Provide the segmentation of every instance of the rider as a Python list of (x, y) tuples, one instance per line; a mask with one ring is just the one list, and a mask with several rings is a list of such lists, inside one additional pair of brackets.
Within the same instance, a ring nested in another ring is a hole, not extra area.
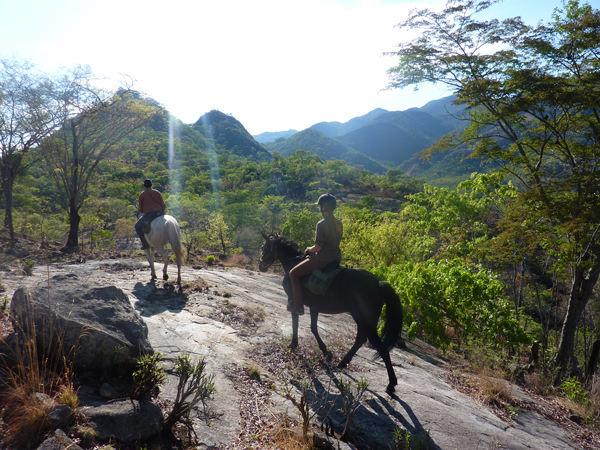
[(152, 189), (152, 182), (149, 178), (144, 181), (144, 189), (139, 196), (138, 203), (138, 214), (143, 212), (143, 216), (139, 218), (134, 227), (142, 243), (142, 249), (147, 249), (149, 246), (142, 231), (143, 226), (157, 217), (164, 215), (164, 211), (166, 207), (161, 194), (158, 190)]
[(316, 228), (315, 245), (305, 248), (304, 255), (310, 255), (293, 268), (289, 273), (291, 280), (294, 302), (288, 305), (288, 311), (293, 312), (300, 315), (304, 313), (302, 289), (300, 277), (311, 273), (315, 269), (322, 269), (329, 265), (335, 261), (339, 264), (341, 257), (340, 243), (343, 233), (343, 227), (341, 221), (334, 216), (334, 211), (337, 205), (335, 197), (328, 193), (320, 196), (316, 204), (320, 206), (323, 219), (318, 222)]

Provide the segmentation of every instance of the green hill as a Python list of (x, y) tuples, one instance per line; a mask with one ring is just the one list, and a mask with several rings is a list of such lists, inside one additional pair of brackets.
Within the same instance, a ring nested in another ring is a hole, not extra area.
[(193, 128), (201, 132), (207, 140), (211, 140), (217, 145), (227, 150), (230, 154), (242, 157), (246, 159), (257, 161), (269, 161), (271, 157), (268, 151), (252, 137), (240, 122), (233, 117), (216, 110), (213, 110), (200, 117), (198, 121), (193, 124)]
[(328, 160), (339, 159), (344, 160), (354, 167), (358, 166), (374, 173), (384, 173), (389, 169), (382, 164), (339, 141), (329, 137), (315, 129), (309, 128), (293, 135), (288, 139), (266, 144), (269, 151), (273, 152), (277, 152), (283, 156), (288, 156), (300, 149), (305, 150), (317, 155), (324, 160)]

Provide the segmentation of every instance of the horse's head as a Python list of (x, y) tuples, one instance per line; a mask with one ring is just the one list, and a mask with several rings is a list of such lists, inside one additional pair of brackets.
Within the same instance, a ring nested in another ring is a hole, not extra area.
[(275, 262), (277, 258), (273, 249), (275, 242), (274, 240), (276, 237), (272, 235), (268, 236), (262, 232), (261, 234), (265, 241), (261, 247), (261, 255), (259, 261), (259, 270), (262, 272), (266, 272), (271, 265)]

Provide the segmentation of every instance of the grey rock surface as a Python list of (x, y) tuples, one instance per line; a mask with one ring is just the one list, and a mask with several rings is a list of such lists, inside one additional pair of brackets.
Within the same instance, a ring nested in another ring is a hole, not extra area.
[[(256, 356), (266, 342), (291, 336), (291, 317), (285, 310), (286, 298), (281, 285), (282, 276), (239, 269), (202, 269), (182, 268), (183, 283), (207, 285), (206, 289), (177, 292), (172, 286), (161, 282), (149, 283), (150, 275), (147, 263), (131, 260), (115, 261), (95, 261), (69, 266), (36, 267), (33, 277), (24, 278), (9, 274), (2, 280), (9, 292), (21, 283), (33, 283), (52, 275), (75, 273), (80, 277), (107, 286), (115, 286), (126, 294), (131, 304), (143, 318), (148, 328), (148, 340), (153, 347), (167, 356), (167, 368), (171, 370), (176, 357), (184, 351), (195, 357), (205, 356), (210, 374), (214, 374), (218, 392), (211, 406), (221, 415), (210, 426), (198, 420), (193, 423), (200, 442), (199, 449), (237, 449), (236, 444), (245, 424), (241, 413), (243, 398), (236, 380), (227, 374), (257, 363)], [(485, 406), (452, 388), (445, 380), (445, 361), (425, 345), (409, 341), (407, 350), (393, 349), (392, 359), (399, 382), (393, 397), (386, 394), (387, 376), (382, 362), (374, 359), (375, 351), (365, 346), (359, 350), (348, 370), (320, 375), (313, 385), (316, 392), (327, 391), (331, 401), (339, 405), (339, 392), (333, 385), (340, 376), (356, 381), (363, 377), (369, 382), (366, 398), (356, 413), (350, 435), (350, 448), (367, 449), (394, 448), (394, 431), (406, 428), (416, 439), (427, 440), (431, 449), (570, 449), (579, 448), (570, 440), (568, 431), (532, 412), (519, 412), (510, 423), (499, 418)], [(264, 369), (262, 379), (276, 387), (268, 399), (256, 400), (256, 414), (287, 414), (297, 419), (297, 412), (291, 403), (278, 394), (281, 377)], [(347, 314), (337, 315), (321, 315), (319, 319), (319, 333), (326, 343), (354, 337), (355, 324)], [(252, 329), (234, 326), (223, 319), (223, 307), (227, 304), (265, 310), (265, 319)], [(300, 318), (300, 345), (314, 345), (314, 339), (309, 329), (310, 319), (308, 314)], [(171, 371), (168, 384), (161, 390), (161, 397), (172, 400), (175, 396), (177, 379)], [(330, 409), (331, 422), (338, 433), (343, 429), (344, 419), (335, 407)]]
[(53, 435), (45, 440), (36, 450), (82, 450), (82, 448), (70, 439), (60, 428), (54, 431)]
[(48, 354), (56, 354), (56, 346), (62, 344), (66, 355), (76, 348), (75, 368), (86, 370), (104, 369), (121, 364), (132, 366), (141, 354), (152, 353), (146, 325), (130, 304), (128, 295), (121, 289), (113, 285), (101, 282), (92, 277), (85, 278), (74, 273), (64, 273), (17, 289), (12, 298), (10, 309), (11, 316), (17, 324), (16, 328), (27, 332), (34, 323), (38, 346), (42, 346)]
[(79, 409), (87, 420), (88, 425), (93, 428), (100, 439), (115, 439), (126, 442), (134, 442), (154, 436), (161, 431), (164, 420), (161, 408), (154, 402), (147, 400), (139, 400), (124, 399), (110, 401), (100, 406), (85, 406)]

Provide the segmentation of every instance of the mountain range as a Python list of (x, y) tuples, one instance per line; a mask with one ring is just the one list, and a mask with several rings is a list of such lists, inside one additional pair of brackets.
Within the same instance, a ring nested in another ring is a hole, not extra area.
[(437, 156), (428, 162), (420, 161), (418, 153), (432, 145), (445, 134), (462, 128), (466, 123), (460, 118), (465, 115), (463, 106), (453, 104), (454, 96), (429, 102), (421, 108), (411, 108), (404, 111), (389, 111), (379, 108), (345, 122), (321, 122), (301, 131), (291, 130), (250, 135), (239, 121), (233, 117), (214, 110), (205, 114), (192, 126), (220, 146), (229, 149), (230, 154), (259, 161), (268, 160), (273, 153), (288, 156), (300, 149), (316, 155), (325, 160), (340, 159), (374, 173), (382, 174), (391, 168), (400, 169), (411, 176), (421, 176), (428, 181), (457, 177), (462, 178), (479, 168), (479, 161), (472, 160), (465, 164), (460, 163), (467, 154), (466, 150), (458, 150)]

